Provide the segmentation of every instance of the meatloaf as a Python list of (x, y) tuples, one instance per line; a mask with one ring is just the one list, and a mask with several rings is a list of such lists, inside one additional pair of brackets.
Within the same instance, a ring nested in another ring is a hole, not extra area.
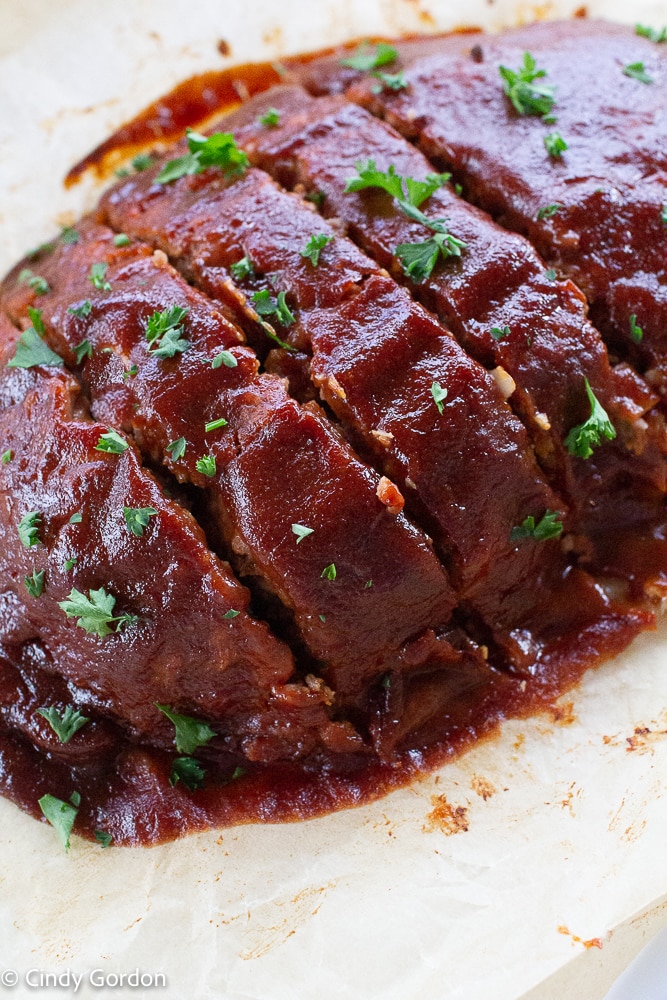
[[(105, 844), (152, 843), (209, 826), (310, 816), (375, 797), (488, 733), (502, 717), (539, 707), (652, 625), (667, 588), (665, 381), (666, 59), (656, 42), (618, 26), (574, 21), (488, 36), (471, 34), (353, 48), (287, 62), (282, 81), (169, 148), (157, 144), (138, 170), (126, 169), (91, 214), (15, 266), (0, 287), (0, 788), (20, 806), (51, 821), (67, 846), (71, 829)], [(605, 87), (615, 79), (611, 109)]]

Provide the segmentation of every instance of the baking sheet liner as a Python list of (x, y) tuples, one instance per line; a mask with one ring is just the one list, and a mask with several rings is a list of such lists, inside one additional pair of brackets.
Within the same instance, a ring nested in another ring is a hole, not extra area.
[[(593, 951), (602, 964), (610, 933), (642, 909), (650, 910), (667, 892), (667, 668), (667, 625), (641, 637), (627, 653), (587, 677), (551, 714), (506, 723), (501, 733), (438, 772), (370, 806), (299, 824), (250, 826), (198, 835), (157, 849), (101, 849), (74, 837), (70, 855), (62, 854), (54, 832), (0, 800), (0, 996), (147, 996), (272, 1000), (356, 998), (367, 1000), (511, 1000), (554, 977)], [(462, 23), (459, 5), (414, 0), (298, 3), (150, 2), (0, 0), (0, 272), (95, 201), (96, 193), (90, 180), (68, 192), (61, 185), (67, 169), (125, 120), (185, 76), (236, 62), (269, 58), (370, 34), (443, 29)], [(472, 3), (465, 6), (465, 22), (492, 27), (573, 12), (577, 4)], [(634, 4), (631, 19), (661, 25), (667, 18), (664, 4)], [(588, 4), (589, 13), (624, 19), (622, 4)], [(115, 977), (137, 971), (145, 986), (120, 986)], [(593, 977), (585, 999), (601, 996), (603, 976)], [(224, 60), (215, 46), (224, 38), (232, 54)]]

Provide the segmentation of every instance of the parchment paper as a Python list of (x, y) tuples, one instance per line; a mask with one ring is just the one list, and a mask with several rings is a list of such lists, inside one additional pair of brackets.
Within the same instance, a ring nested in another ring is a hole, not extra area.
[[(101, 849), (74, 838), (70, 855), (62, 854), (54, 832), (0, 800), (0, 996), (128, 996), (239, 1000), (335, 1000), (516, 1000), (529, 989), (531, 999), (569, 996), (589, 1000), (603, 996), (619, 963), (614, 928), (657, 926), (667, 893), (667, 626), (643, 637), (622, 657), (587, 676), (552, 715), (507, 723), (500, 734), (434, 775), (374, 805), (301, 824), (245, 827), (206, 834), (153, 850)], [(129, 0), (112, 4), (95, 0), (0, 0), (0, 272), (93, 201), (91, 183), (65, 193), (60, 182), (68, 168), (123, 121), (180, 79), (205, 69), (331, 44), (347, 37), (453, 27), (462, 21), (496, 27), (545, 15), (570, 14), (578, 4), (469, 3), (464, 6), (427, 0), (347, 0), (300, 3)], [(135, 989), (96, 985), (107, 976), (136, 971), (153, 978), (153, 985)], [(630, 17), (660, 26), (667, 20), (665, 4), (634, 4)], [(588, 12), (623, 19), (622, 4), (594, 3)], [(215, 47), (221, 38), (231, 45), (231, 59), (223, 60)], [(60, 985), (47, 985), (46, 972), (60, 975)]]

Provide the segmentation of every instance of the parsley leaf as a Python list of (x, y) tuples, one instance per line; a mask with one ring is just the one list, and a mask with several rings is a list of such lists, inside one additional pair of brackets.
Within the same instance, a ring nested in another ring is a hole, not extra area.
[(667, 27), (658, 30), (649, 26), (645, 26), (640, 24), (635, 24), (635, 33), (639, 36), (645, 37), (651, 41), (658, 44), (667, 42)]
[(598, 446), (602, 443), (602, 439), (613, 440), (616, 436), (616, 431), (607, 414), (596, 398), (587, 379), (585, 379), (585, 388), (591, 408), (591, 413), (588, 419), (582, 424), (572, 428), (565, 439), (565, 446), (570, 454), (585, 459), (589, 458), (593, 453), (593, 448)]
[(119, 247), (124, 247), (130, 245), (130, 238), (127, 234), (123, 233), (118, 233), (113, 238), (113, 242), (114, 246)]
[(655, 81), (653, 79), (646, 71), (643, 62), (637, 62), (628, 64), (623, 67), (623, 74), (633, 79), (635, 79), (645, 84), (651, 84)]
[(639, 344), (643, 338), (643, 331), (642, 327), (638, 326), (636, 322), (637, 318), (636, 314), (632, 314), (629, 318), (630, 336), (634, 343)]
[(311, 235), (304, 249), (300, 251), (300, 256), (310, 260), (313, 266), (318, 266), (320, 254), (324, 247), (333, 240), (334, 237), (323, 234)]
[(206, 772), (199, 762), (195, 758), (187, 756), (188, 757), (178, 757), (174, 759), (169, 779), (170, 785), (175, 786), (180, 780), (190, 792), (199, 789), (203, 785)]
[(4, 452), (0, 458), (2, 465), (7, 465), (11, 461), (13, 457), (13, 453), (11, 449), (9, 449)]
[(662, 205), (661, 212), (661, 220), (663, 224), (667, 225), (667, 202)]
[(19, 274), (18, 281), (20, 284), (24, 284), (31, 288), (37, 295), (45, 295), (50, 291), (50, 287), (44, 278), (35, 274), (30, 268), (23, 268)]
[(113, 841), (112, 835), (107, 832), (97, 829), (94, 832), (95, 839), (100, 845), (102, 849), (105, 849), (111, 845)]
[(557, 278), (557, 274), (555, 269), (552, 268), (545, 270), (544, 275), (547, 280), (551, 282), (555, 281)]
[(539, 209), (537, 213), (537, 220), (539, 221), (551, 218), (564, 206), (560, 203), (552, 203)]
[(131, 161), (131, 165), (136, 172), (142, 172), (149, 168), (153, 164), (154, 158), (151, 153), (142, 153), (135, 156)]
[(448, 390), (442, 387), (438, 381), (433, 381), (430, 391), (439, 413), (442, 414), (444, 409), (444, 402), (448, 394)]
[(233, 277), (236, 281), (240, 281), (246, 278), (254, 276), (254, 269), (251, 261), (248, 255), (246, 255), (237, 262), (230, 265), (230, 271)]
[(234, 368), (238, 366), (238, 362), (235, 356), (228, 350), (222, 350), (211, 362), (211, 368), (216, 369), (223, 365), (229, 368)]
[(145, 338), (148, 343), (150, 353), (159, 358), (173, 358), (177, 352), (185, 352), (191, 345), (189, 341), (181, 337), (183, 332), (182, 321), (188, 313), (189, 309), (173, 305), (163, 311), (155, 311), (146, 322), (145, 329)]
[(198, 747), (206, 744), (217, 735), (208, 724), (197, 719), (177, 713), (167, 705), (156, 703), (156, 707), (172, 722), (175, 728), (175, 742), (177, 752), (191, 756)]
[(295, 523), (290, 526), (292, 531), (297, 537), (297, 545), (305, 538), (314, 532), (314, 529)]
[(89, 315), (92, 309), (92, 304), (89, 300), (85, 300), (80, 306), (74, 307), (73, 306), (69, 307), (67, 311), (79, 318), (84, 318)]
[(496, 327), (492, 327), (490, 331), (490, 335), (494, 340), (499, 341), (510, 335), (511, 331), (510, 327), (506, 325), (502, 328)]
[(522, 524), (513, 528), (510, 535), (511, 542), (531, 538), (541, 541), (559, 537), (563, 530), (563, 525), (559, 518), (559, 513), (547, 510), (538, 523), (533, 515), (526, 517)]
[(35, 598), (38, 598), (42, 595), (44, 587), (45, 571), (43, 570), (39, 572), (35, 568), (30, 576), (25, 576), (24, 581), (26, 589), (30, 595)]
[(129, 443), (124, 439), (113, 429), (101, 435), (94, 450), (112, 454), (121, 454), (129, 448)]
[(223, 616), (223, 620), (232, 620), (238, 616), (239, 616), (241, 612), (233, 609), (228, 610)]
[(461, 256), (461, 247), (465, 247), (465, 243), (448, 233), (446, 234), (437, 234), (421, 243), (408, 243), (398, 245), (395, 249), (395, 253), (402, 265), (404, 273), (418, 284), (429, 278), (441, 253), (444, 259), (454, 256)]
[(41, 365), (56, 367), (64, 366), (63, 359), (46, 345), (37, 331), (32, 326), (22, 333), (17, 342), (15, 354), (7, 363), (7, 367), (23, 368), (27, 369)]
[(172, 442), (166, 447), (166, 451), (170, 454), (173, 461), (175, 462), (180, 460), (184, 456), (187, 445), (186, 439), (183, 437), (180, 438)]
[(210, 478), (213, 478), (216, 474), (217, 469), (215, 456), (208, 454), (210, 455), (203, 456), (197, 460), (195, 466), (197, 471)]
[(555, 88), (547, 84), (534, 83), (546, 76), (546, 70), (537, 70), (535, 58), (530, 53), (525, 52), (523, 58), (523, 65), (516, 71), (501, 65), (498, 70), (503, 80), (503, 89), (517, 112), (521, 115), (548, 115), (552, 109), (555, 102)]
[(385, 43), (380, 43), (374, 48), (367, 43), (359, 45), (353, 56), (340, 60), (340, 65), (362, 72), (367, 72), (378, 69), (395, 61), (398, 54), (394, 47)]
[(65, 851), (70, 851), (70, 837), (80, 804), (80, 795), (74, 791), (68, 803), (48, 794), (42, 796), (38, 801), (41, 810), (46, 819), (54, 828)]
[(228, 421), (224, 418), (221, 417), (209, 422), (205, 423), (205, 433), (209, 433), (218, 429), (220, 429), (228, 425)]
[(76, 512), (70, 517), (69, 522), (70, 524), (74, 524), (81, 523), (83, 518), (81, 512)]
[(167, 162), (156, 178), (157, 183), (164, 184), (170, 183), (185, 175), (199, 174), (209, 167), (217, 166), (226, 174), (230, 176), (243, 174), (250, 164), (245, 152), (239, 149), (231, 133), (215, 133), (208, 138), (188, 129), (186, 132), (189, 151), (185, 156)]
[(289, 308), (286, 302), (286, 296), (284, 291), (279, 292), (276, 300), (273, 299), (268, 288), (253, 294), (252, 299), (256, 312), (263, 317), (275, 316), (281, 325), (287, 326), (295, 322), (295, 317)]
[(69, 704), (62, 714), (53, 706), (47, 707), (42, 707), (37, 710), (37, 714), (45, 718), (57, 736), (61, 743), (65, 744), (69, 742), (76, 732), (82, 728), (90, 719), (86, 717), (77, 709), (72, 708)]
[(280, 113), (275, 107), (269, 107), (265, 113), (258, 118), (259, 123), (267, 127), (274, 127), (279, 125), (280, 119)]
[(96, 634), (100, 637), (104, 637), (112, 633), (111, 625), (116, 624), (115, 632), (120, 632), (123, 627), (135, 624), (138, 620), (137, 616), (126, 613), (119, 616), (113, 616), (116, 599), (102, 587), (97, 590), (89, 589), (89, 598), (73, 587), (66, 601), (57, 602), (68, 618), (78, 617), (77, 625), (89, 634)]
[(151, 517), (155, 516), (159, 513), (155, 508), (151, 507), (139, 508), (132, 508), (124, 506), (123, 511), (126, 524), (129, 532), (138, 537), (142, 537)]
[(331, 581), (335, 581), (337, 576), (337, 572), (336, 567), (334, 563), (333, 563), (324, 568), (321, 574), (321, 578)]
[(556, 158), (561, 157), (562, 153), (568, 149), (568, 145), (559, 132), (554, 132), (545, 136), (543, 141), (546, 149), (550, 156)]
[(92, 264), (90, 273), (88, 279), (96, 290), (105, 291), (110, 291), (112, 286), (105, 278), (108, 268), (108, 264), (104, 262), (98, 262)]
[(78, 243), (80, 239), (80, 233), (73, 227), (67, 226), (62, 228), (60, 235), (61, 241), (66, 244), (73, 245)]
[(381, 81), (380, 84), (374, 85), (372, 89), (374, 93), (381, 93), (383, 89), (398, 91), (409, 88), (402, 72), (392, 74), (375, 71), (371, 75)]
[(77, 364), (81, 364), (85, 357), (91, 358), (94, 350), (89, 340), (85, 339), (74, 348), (75, 359)]
[(19, 538), (24, 547), (29, 548), (42, 543), (39, 537), (39, 527), (43, 518), (39, 511), (30, 511), (23, 516), (18, 526), (18, 532)]
[(78, 560), (75, 556), (66, 560), (63, 565), (64, 571), (68, 572), (76, 565)]

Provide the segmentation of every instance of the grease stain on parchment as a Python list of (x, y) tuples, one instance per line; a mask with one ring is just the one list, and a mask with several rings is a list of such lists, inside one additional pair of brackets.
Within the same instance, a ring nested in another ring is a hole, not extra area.
[(592, 948), (603, 949), (603, 941), (598, 937), (588, 939), (584, 939), (577, 935), (572, 933), (565, 925), (560, 925), (557, 929), (559, 934), (569, 936), (574, 944), (581, 944), (585, 949), (589, 950)]
[(444, 794), (439, 796), (432, 796), (431, 801), (433, 808), (426, 817), (426, 821), (422, 828), (424, 832), (441, 832), (448, 836), (468, 831), (470, 826), (468, 816), (469, 808), (461, 805), (450, 804)]
[(492, 797), (496, 792), (497, 790), (491, 781), (481, 775), (473, 774), (471, 780), (470, 786), (473, 791), (485, 801)]

